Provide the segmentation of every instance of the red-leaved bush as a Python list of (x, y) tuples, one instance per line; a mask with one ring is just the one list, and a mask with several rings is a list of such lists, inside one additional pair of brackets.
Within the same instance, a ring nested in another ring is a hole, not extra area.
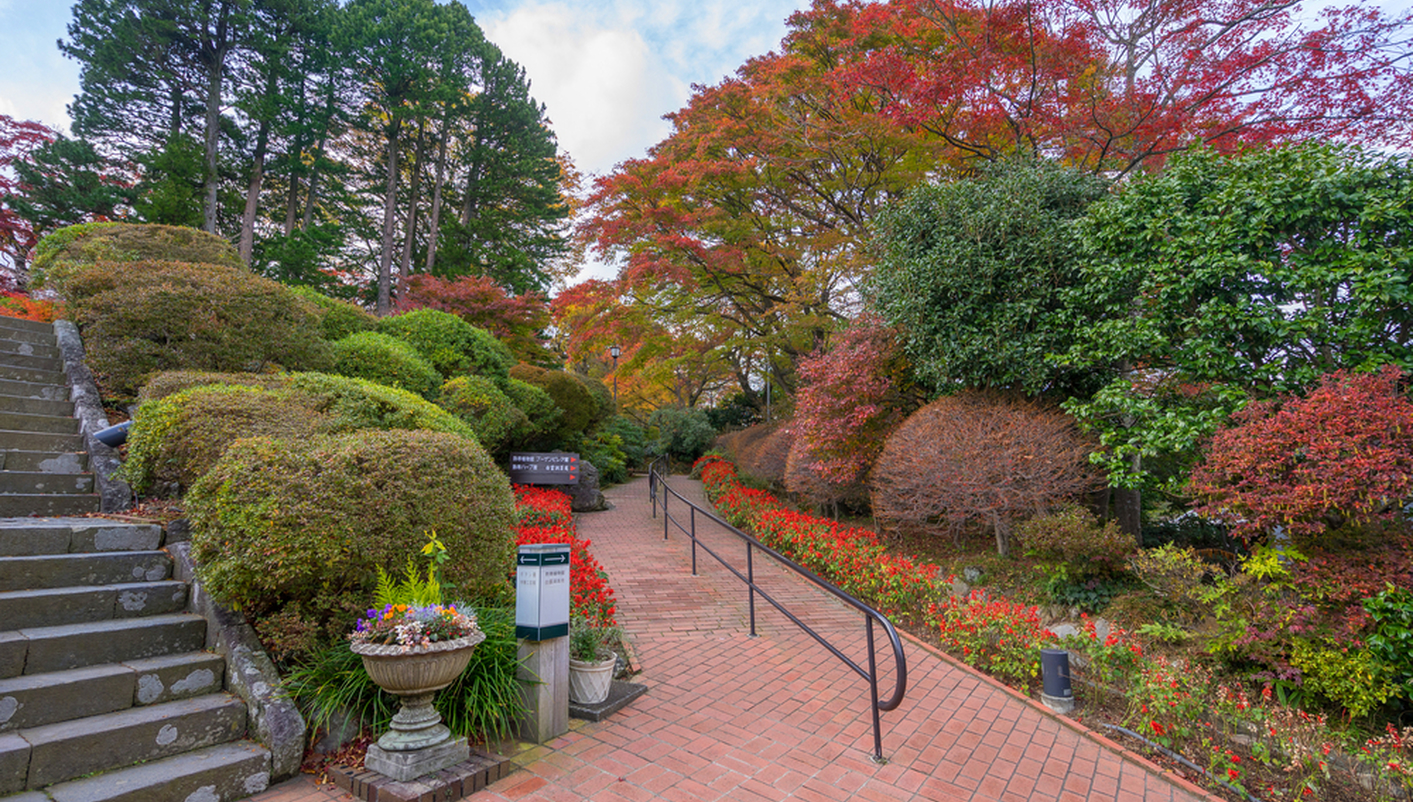
[(874, 317), (863, 316), (836, 337), (832, 348), (802, 360), (799, 367), (800, 381), (792, 427), (795, 437), (785, 477), (787, 489), (821, 502), (863, 495), (863, 480), (881, 450), (888, 434), (916, 405), (908, 377), (908, 370), (893, 330)]
[(513, 297), (489, 278), (482, 276), (465, 276), (454, 279), (440, 279), (426, 274), (413, 276), (403, 295), (399, 298), (396, 311), (401, 312), (424, 308), (434, 309), (456, 315), (472, 325), (491, 332), (524, 361), (543, 354), (544, 342), (539, 333), (549, 324), (549, 313), (546, 300), (542, 294), (531, 291)]
[(571, 613), (585, 617), (595, 627), (607, 627), (616, 625), (616, 609), (615, 594), (609, 586), (602, 565), (590, 554), (591, 541), (578, 538), (572, 518), (570, 497), (559, 491), (515, 484), (514, 488), (520, 520), (517, 530), (517, 545), (548, 543), (568, 543), (570, 547), (571, 565), (570, 569)]
[(1342, 371), (1328, 375), (1307, 397), (1252, 403), (1235, 415), (1235, 424), (1216, 433), (1203, 462), (1193, 473), (1191, 488), (1205, 503), (1197, 512), (1232, 521), (1234, 534), (1249, 539), (1280, 525), (1295, 534), (1316, 535), (1349, 522), (1360, 525), (1395, 516), (1413, 491), (1413, 403), (1398, 391), (1402, 374), (1397, 368), (1387, 367), (1377, 374), (1352, 374)]
[(1043, 514), (1093, 488), (1097, 479), (1086, 458), (1092, 447), (1065, 412), (1037, 404), (974, 391), (939, 398), (912, 415), (889, 437), (870, 478), (874, 514), (887, 521), (920, 524), (944, 520), (956, 530), (969, 520), (978, 520), (992, 527), (1000, 554), (1009, 553), (1011, 527), (1022, 518)]

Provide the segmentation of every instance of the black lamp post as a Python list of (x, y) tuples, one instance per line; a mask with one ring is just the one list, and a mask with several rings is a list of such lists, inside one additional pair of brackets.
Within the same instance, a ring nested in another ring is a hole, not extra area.
[(617, 412), (618, 404), (617, 364), (621, 351), (620, 345), (614, 344), (609, 347), (609, 352), (613, 359), (613, 369), (614, 373), (613, 386), (613, 391), (615, 407), (615, 412)]

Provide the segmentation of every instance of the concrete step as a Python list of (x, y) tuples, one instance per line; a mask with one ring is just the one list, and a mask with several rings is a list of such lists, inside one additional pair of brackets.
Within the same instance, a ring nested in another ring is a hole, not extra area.
[(8, 430), (0, 430), (0, 449), (63, 452), (82, 452), (86, 450), (82, 437), (77, 434), (64, 434)]
[(227, 693), (218, 693), (146, 707), (136, 708), (15, 731), (29, 746), (26, 788), (37, 789), (83, 776), (238, 740), (245, 734), (246, 708), (243, 701)]
[(51, 346), (56, 345), (57, 340), (51, 324), (45, 324), (49, 330), (20, 328), (0, 322), (0, 339), (16, 342), (27, 342)]
[(79, 554), (62, 554), (10, 557), (0, 557), (0, 592), (45, 588), (75, 587), (139, 581), (150, 582), (169, 579), (172, 569), (172, 559), (162, 550)]
[(106, 664), (0, 680), (0, 732), (34, 727), (122, 710), (200, 696), (221, 691), (223, 682), (225, 660), (219, 655), (207, 651), (133, 661), (121, 664)]
[(48, 627), (179, 612), (186, 607), (188, 585), (184, 582), (173, 580), (89, 586), (50, 588), (0, 592), (0, 622), (9, 629)]
[(248, 740), (218, 745), (172, 757), (52, 786), (46, 790), (53, 802), (231, 802), (248, 798), (268, 788), (271, 760), (268, 750)]
[(0, 516), (7, 517), (48, 516), (70, 516), (101, 512), (101, 498), (96, 494), (27, 494), (13, 493), (0, 495)]
[(0, 378), (33, 383), (38, 383), (54, 385), (66, 385), (68, 382), (66, 374), (58, 371), (0, 364)]
[(72, 414), (61, 416), (15, 412), (0, 412), (0, 430), (69, 434), (77, 434), (79, 430), (78, 421)]
[(18, 342), (6, 339), (2, 335), (6, 332), (0, 331), (0, 355), (10, 354), (58, 359), (62, 359), (62, 353), (57, 346), (30, 342)]
[(0, 316), (0, 329), (13, 329), (24, 331), (53, 334), (53, 323), (35, 321), (7, 316)]
[(56, 356), (30, 355), (10, 352), (0, 349), (0, 365), (12, 367), (63, 373), (63, 361)]
[(6, 395), (0, 394), (0, 411), (8, 412), (61, 417), (73, 417), (74, 411), (74, 406), (72, 402), (67, 400), (51, 400), (39, 398)]
[(13, 630), (0, 633), (0, 679), (109, 663), (116, 663), (202, 650), (205, 646), (206, 620), (200, 616), (183, 613), (127, 618), (90, 623)]
[(68, 384), (60, 385), (22, 381), (0, 377), (0, 395), (6, 395), (57, 401), (69, 401), (71, 394), (71, 389)]
[(79, 474), (87, 471), (87, 455), (83, 453), (9, 450), (0, 452), (0, 470), (54, 474)]
[(100, 518), (25, 518), (9, 520), (0, 519), (0, 556), (27, 556), (49, 554), (125, 551), (149, 551), (158, 549), (162, 544), (162, 530), (157, 524), (137, 524)]
[(2, 470), (0, 474), (0, 494), (90, 494), (94, 492), (94, 480), (92, 475), (87, 473), (67, 474)]

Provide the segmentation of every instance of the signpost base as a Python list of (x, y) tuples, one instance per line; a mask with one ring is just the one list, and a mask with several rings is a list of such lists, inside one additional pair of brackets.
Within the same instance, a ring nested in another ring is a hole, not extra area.
[(521, 662), (519, 673), (525, 710), (520, 723), (520, 736), (523, 740), (541, 745), (568, 732), (569, 712), (569, 638), (557, 637), (544, 641), (520, 640), (518, 652)]

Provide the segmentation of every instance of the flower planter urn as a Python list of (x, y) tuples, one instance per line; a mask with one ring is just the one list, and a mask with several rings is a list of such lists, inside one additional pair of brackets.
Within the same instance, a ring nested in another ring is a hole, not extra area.
[(618, 658), (614, 655), (604, 660), (593, 662), (587, 662), (571, 659), (569, 665), (569, 692), (570, 700), (578, 704), (599, 704), (607, 700)]
[(387, 752), (409, 752), (438, 746), (450, 740), (450, 733), (432, 704), (436, 692), (452, 683), (466, 668), (475, 648), (486, 636), (479, 631), (471, 635), (453, 640), (436, 642), (427, 646), (407, 648), (401, 646), (363, 643), (351, 644), (352, 651), (361, 656), (365, 669), (374, 683), (387, 692), (401, 697), (401, 705), (391, 724), (390, 730), (378, 739), (377, 746)]

